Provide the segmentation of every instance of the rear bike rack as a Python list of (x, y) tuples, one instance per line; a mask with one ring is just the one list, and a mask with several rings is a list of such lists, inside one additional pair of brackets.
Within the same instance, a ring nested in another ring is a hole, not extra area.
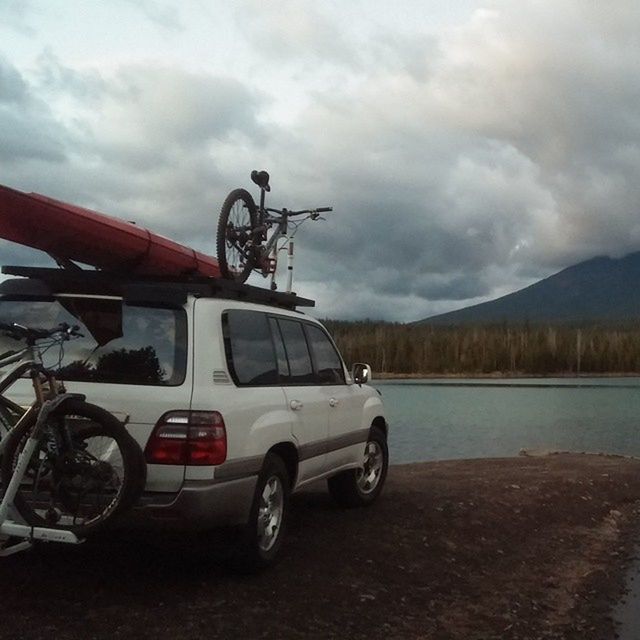
[[(45, 527), (34, 527), (20, 522), (7, 515), (0, 525), (0, 536), (11, 538), (22, 538), (22, 541), (4, 546), (0, 546), (0, 557), (6, 557), (28, 549), (33, 546), (34, 541), (57, 542), (71, 544), (81, 544), (84, 540), (77, 537), (73, 532), (62, 529), (56, 529)], [(11, 513), (14, 509), (8, 509), (7, 514)]]
[(0, 549), (0, 557), (11, 555), (30, 548), (35, 540), (76, 544), (83, 542), (73, 532), (63, 529), (58, 529), (46, 527), (35, 527), (12, 519), (16, 510), (13, 504), (17, 491), (26, 471), (27, 463), (36, 448), (36, 440), (32, 435), (19, 455), (14, 473), (6, 487), (4, 495), (0, 504), (0, 535), (12, 538), (23, 538), (22, 542), (11, 544)]

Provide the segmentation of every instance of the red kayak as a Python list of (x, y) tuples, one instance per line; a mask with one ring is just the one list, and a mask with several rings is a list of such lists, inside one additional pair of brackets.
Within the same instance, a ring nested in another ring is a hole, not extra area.
[(25, 193), (0, 185), (0, 238), (45, 251), (59, 260), (69, 259), (101, 269), (148, 275), (194, 275), (220, 277), (218, 261), (213, 257), (200, 253), (132, 223), (33, 193)]

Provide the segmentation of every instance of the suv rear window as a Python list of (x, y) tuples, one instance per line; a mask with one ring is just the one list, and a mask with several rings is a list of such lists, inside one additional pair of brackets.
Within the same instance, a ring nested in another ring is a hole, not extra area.
[[(45, 351), (42, 344), (44, 365), (56, 370), (61, 380), (104, 383), (172, 386), (181, 384), (185, 378), (187, 354), (187, 323), (184, 309), (161, 308), (123, 305), (121, 300), (78, 296), (60, 296), (53, 300), (0, 300), (0, 323), (14, 323), (37, 328), (51, 328), (63, 322), (73, 325), (79, 325), (84, 337), (65, 342), (62, 352), (56, 345)], [(20, 350), (25, 344), (0, 335), (0, 354)]]
[(273, 385), (278, 383), (278, 374), (272, 339), (267, 316), (259, 312), (244, 310), (231, 310), (223, 314), (223, 331), (226, 354), (231, 376), (237, 385)]

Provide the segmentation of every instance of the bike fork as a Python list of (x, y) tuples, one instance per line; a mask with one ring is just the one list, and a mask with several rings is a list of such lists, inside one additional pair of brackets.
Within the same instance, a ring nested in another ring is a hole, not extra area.
[(269, 258), (270, 264), (271, 278), (270, 289), (274, 292), (277, 288), (276, 278), (277, 260), (277, 247), (278, 246), (274, 245)]
[(294, 244), (293, 240), (290, 240), (288, 245), (287, 264), (287, 283), (286, 292), (290, 294), (292, 290), (293, 274), (294, 250)]
[(17, 463), (2, 500), (0, 504), (0, 526), (6, 521), (8, 514), (9, 508), (13, 501), (17, 493), (19, 486), (23, 479), (30, 459), (38, 445), (38, 438), (31, 436), (27, 441), (22, 451), (19, 455)]

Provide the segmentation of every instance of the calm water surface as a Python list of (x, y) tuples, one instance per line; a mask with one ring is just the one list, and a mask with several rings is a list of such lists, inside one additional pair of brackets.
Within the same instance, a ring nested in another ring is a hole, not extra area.
[(373, 385), (381, 391), (390, 425), (390, 450), (392, 463), (398, 463), (440, 459), (513, 456), (522, 448), (585, 451), (640, 455), (640, 378), (582, 378), (540, 379), (511, 380), (439, 379), (396, 381), (374, 381)]

